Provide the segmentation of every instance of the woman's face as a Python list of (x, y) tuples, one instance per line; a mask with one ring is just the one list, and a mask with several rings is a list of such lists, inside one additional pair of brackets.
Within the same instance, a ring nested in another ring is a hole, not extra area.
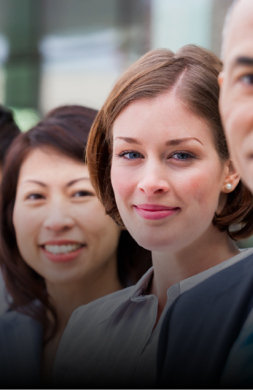
[(130, 233), (141, 246), (154, 251), (177, 251), (190, 245), (206, 234), (212, 234), (217, 230), (212, 224), (214, 213), (222, 208), (226, 199), (226, 195), (220, 193), (225, 187), (224, 181), (229, 170), (228, 162), (222, 163), (216, 151), (210, 127), (203, 119), (190, 112), (182, 102), (176, 98), (173, 93), (166, 93), (152, 99), (143, 99), (132, 103), (124, 109), (116, 119), (113, 126), (113, 152), (111, 174), (112, 185), (114, 190), (116, 202), (123, 221)]
[(101, 275), (111, 267), (116, 267), (116, 253), (120, 232), (117, 226), (110, 217), (106, 216), (104, 208), (96, 196), (90, 181), (87, 166), (83, 163), (74, 160), (50, 148), (33, 150), (22, 164), (19, 177), (13, 215), (13, 221), (19, 250), (25, 262), (48, 281), (60, 283), (68, 283)]

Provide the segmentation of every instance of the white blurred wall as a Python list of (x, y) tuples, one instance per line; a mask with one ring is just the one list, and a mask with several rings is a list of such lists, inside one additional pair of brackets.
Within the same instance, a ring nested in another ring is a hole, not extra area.
[[(43, 61), (42, 66), (40, 96), (40, 108), (43, 114), (54, 107), (65, 104), (80, 104), (99, 109), (104, 102), (115, 82), (129, 64), (133, 62), (145, 52), (140, 46), (136, 48), (136, 44), (141, 33), (149, 43), (147, 50), (165, 47), (175, 51), (185, 44), (196, 44), (211, 49), (215, 46), (217, 55), (220, 43), (215, 36), (215, 29), (221, 30), (225, 13), (231, 0), (209, 0), (143, 0), (149, 3), (149, 12), (145, 22), (134, 23), (127, 26), (116, 25), (95, 31), (84, 31), (82, 36), (68, 35), (45, 36), (41, 46)], [(216, 27), (216, 18), (218, 26)]]
[(151, 16), (152, 20), (151, 39), (151, 47), (152, 49), (161, 47), (168, 48), (174, 51), (178, 50), (182, 46), (188, 44), (196, 44), (208, 48), (210, 47), (211, 33), (212, 0), (152, 0), (152, 9)]

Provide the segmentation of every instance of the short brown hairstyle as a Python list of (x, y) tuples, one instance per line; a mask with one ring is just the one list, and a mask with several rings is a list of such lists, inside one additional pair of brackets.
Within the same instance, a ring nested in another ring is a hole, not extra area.
[[(92, 183), (108, 214), (118, 223), (123, 224), (116, 205), (110, 176), (112, 145), (112, 127), (115, 120), (122, 110), (132, 102), (142, 99), (150, 99), (173, 89), (177, 98), (184, 102), (190, 111), (204, 119), (208, 124), (212, 131), (214, 141), (219, 158), (224, 161), (230, 158), (218, 108), (219, 90), (217, 78), (222, 68), (222, 64), (218, 57), (206, 49), (191, 45), (186, 45), (175, 53), (167, 49), (160, 49), (148, 52), (128, 69), (118, 81), (98, 114), (90, 132), (87, 149), (87, 161)], [(250, 192), (240, 181), (235, 190), (228, 194), (226, 203), (221, 213), (214, 216), (213, 223), (219, 230), (226, 231), (233, 240), (249, 237), (253, 232), (253, 198)], [(229, 230), (230, 225), (237, 225), (236, 229)]]

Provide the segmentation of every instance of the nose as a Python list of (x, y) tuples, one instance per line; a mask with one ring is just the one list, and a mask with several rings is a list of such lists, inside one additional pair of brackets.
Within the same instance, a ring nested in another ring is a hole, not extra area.
[(59, 232), (68, 230), (72, 228), (74, 224), (74, 220), (70, 213), (70, 210), (67, 204), (59, 199), (58, 199), (53, 202), (52, 202), (48, 208), (47, 213), (44, 220), (44, 227), (55, 232)]
[(142, 172), (142, 177), (138, 184), (138, 188), (148, 196), (153, 196), (158, 194), (162, 194), (168, 192), (170, 187), (168, 179), (166, 174), (163, 169), (160, 165), (150, 164), (145, 167), (146, 168), (144, 172)]

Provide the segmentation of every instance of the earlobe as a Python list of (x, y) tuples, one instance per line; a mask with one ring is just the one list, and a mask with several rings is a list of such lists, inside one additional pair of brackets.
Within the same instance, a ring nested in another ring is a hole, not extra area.
[(219, 87), (221, 87), (223, 83), (224, 79), (224, 73), (225, 72), (221, 71), (218, 76), (218, 81)]
[(229, 193), (233, 191), (237, 186), (240, 180), (240, 177), (238, 173), (235, 169), (232, 161), (230, 159), (227, 164), (227, 174), (224, 181), (222, 191), (226, 193)]

